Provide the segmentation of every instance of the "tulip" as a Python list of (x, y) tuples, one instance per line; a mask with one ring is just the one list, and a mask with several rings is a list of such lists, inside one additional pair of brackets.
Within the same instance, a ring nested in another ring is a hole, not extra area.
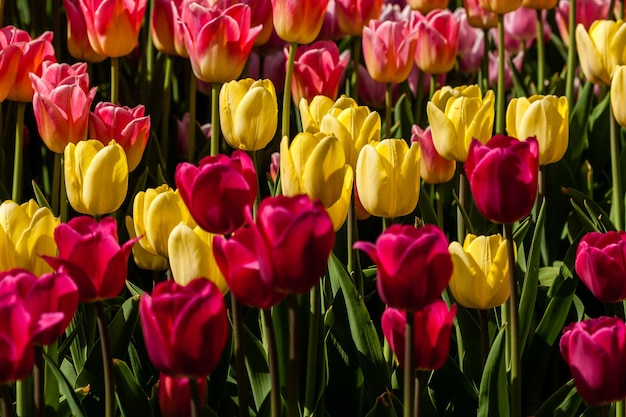
[(571, 324), (564, 329), (560, 342), (560, 348), (563, 358), (568, 365), (578, 392), (583, 399), (591, 405), (598, 405), (615, 401), (622, 400), (626, 395), (626, 382), (623, 377), (626, 367), (626, 325), (623, 320), (616, 317), (602, 317), (595, 319), (588, 319), (581, 322)]
[(535, 136), (539, 144), (539, 164), (544, 165), (556, 162), (562, 159), (568, 147), (569, 129), (569, 112), (567, 98), (563, 96), (559, 97), (551, 95), (546, 96), (534, 95), (529, 98), (522, 97), (512, 99), (507, 109), (506, 118), (506, 130), (509, 135), (518, 138), (524, 138)]
[(616, 120), (622, 127), (626, 126), (626, 110), (622, 104), (624, 102), (626, 90), (626, 66), (622, 65), (616, 67), (612, 80), (610, 88), (610, 98), (613, 115)]
[[(132, 249), (133, 259), (138, 267), (145, 270), (156, 271), (161, 271), (169, 268), (168, 258), (158, 255), (152, 253), (143, 248), (142, 244), (135, 244)], [(137, 236), (132, 216), (125, 216), (125, 223), (130, 239), (142, 239), (142, 236)]]
[(319, 132), (321, 121), (325, 114), (326, 115), (335, 104), (335, 100), (323, 95), (318, 95), (309, 100), (302, 98), (299, 102), (299, 107), (303, 130), (303, 131), (313, 133)]
[(150, 26), (152, 38), (155, 48), (159, 51), (169, 55), (189, 57), (184, 43), (183, 27), (178, 22), (183, 11), (182, 6), (189, 3), (185, 0), (155, 0), (151, 13), (150, 20)]
[(54, 229), (60, 222), (47, 207), (39, 207), (35, 201), (31, 199), (26, 203), (19, 205), (13, 201), (7, 200), (0, 204), (0, 254), (0, 272), (16, 268), (26, 269), (38, 276), (52, 270), (39, 255), (52, 256), (56, 254), (57, 248), (54, 238)]
[[(31, 373), (34, 363), (34, 356), (33, 337), (32, 332), (26, 330), (33, 319), (31, 314), (17, 298), (6, 295), (0, 298), (0, 313), (4, 319), (0, 321), (0, 339), (3, 340), (3, 353), (0, 357), (0, 384), (5, 385), (28, 377)], [(48, 317), (55, 320), (50, 325), (56, 325), (62, 318), (60, 315)]]
[(537, 192), (538, 162), (538, 143), (536, 138), (532, 137), (522, 141), (503, 135), (496, 135), (485, 145), (474, 139), (471, 144), (465, 166), (467, 176), (476, 207), (483, 216), (492, 222), (506, 224), (511, 224), (527, 216), (533, 208)]
[(481, 7), (488, 11), (492, 12), (496, 14), (503, 14), (511, 12), (519, 8), (522, 4), (522, 0), (478, 0)]
[(416, 311), (422, 309), (439, 298), (449, 281), (453, 270), (453, 263), (448, 248), (448, 242), (441, 229), (433, 225), (427, 225), (417, 228), (413, 226), (394, 224), (383, 232), (376, 240), (376, 244), (362, 241), (355, 243), (354, 248), (363, 250), (374, 262), (377, 266), (377, 287), (379, 295), (383, 302), (394, 308), (410, 311)]
[[(581, 23), (587, 31), (594, 21), (603, 19), (608, 16), (611, 0), (577, 0), (576, 9), (576, 24)], [(561, 40), (564, 42), (565, 46), (569, 47), (569, 22), (570, 0), (560, 0), (558, 5), (555, 10), (555, 19), (561, 36)]]
[(418, 34), (417, 39), (417, 45), (415, 55), (415, 61), (419, 69), (428, 74), (439, 74), (449, 72), (455, 65), (459, 42), (459, 34), (460, 24), (456, 20), (453, 14), (450, 10), (434, 10), (417, 23), (416, 28)]
[(145, 294), (141, 298), (139, 311), (146, 348), (152, 364), (164, 374), (174, 377), (205, 378), (213, 371), (220, 358), (228, 337), (229, 327), (226, 307), (221, 293), (214, 284), (204, 279), (195, 279), (186, 286), (182, 286), (171, 280), (157, 283), (151, 295)]
[(555, 8), (556, 4), (557, 4), (558, 0), (523, 0), (523, 7), (534, 9), (538, 9), (547, 10)]
[(280, 38), (290, 43), (308, 44), (314, 41), (317, 37), (321, 28), (328, 3), (328, 0), (272, 0), (273, 18), (274, 28)]
[[(416, 370), (435, 370), (441, 368), (445, 363), (449, 353), (452, 327), (456, 311), (456, 304), (449, 310), (446, 304), (441, 300), (436, 300), (422, 309), (408, 313), (414, 315), (413, 329), (414, 333), (413, 354), (414, 365)], [(384, 336), (398, 360), (400, 366), (404, 368), (405, 350), (406, 318), (407, 312), (390, 307), (384, 310), (381, 320), (381, 325)]]
[(506, 243), (499, 234), (488, 236), (476, 236), (468, 233), (462, 247), (459, 242), (452, 242), (449, 246), (449, 251), (454, 265), (453, 272), (450, 282), (450, 289), (456, 301), (464, 307), (481, 309), (485, 310), (502, 305), (509, 297), (510, 292), (508, 276), (509, 266)]
[[(510, 66), (510, 62), (512, 62), (516, 72), (520, 73), (524, 59), (524, 52), (519, 52), (512, 56), (509, 52), (505, 51), (505, 90), (511, 90), (514, 86), (512, 73), (513, 71)], [(498, 82), (497, 81), (499, 68), (499, 60), (497, 51), (489, 52), (489, 84), (492, 85)]]
[(411, 9), (416, 10), (423, 14), (426, 14), (434, 10), (439, 9), (446, 9), (448, 6), (449, 0), (407, 0), (407, 4)]
[(338, 18), (337, 4), (337, 0), (329, 0), (327, 5), (326, 10), (320, 31), (315, 40), (331, 40), (338, 41), (347, 35), (340, 29)]
[(96, 53), (100, 55), (113, 58), (120, 57), (130, 54), (136, 46), (146, 8), (146, 0), (129, 1), (121, 0), (79, 0), (85, 21), (87, 34), (91, 46)]
[(208, 156), (202, 159), (198, 166), (188, 163), (182, 163), (177, 166), (175, 174), (175, 181), (181, 196), (197, 224), (208, 232), (218, 234), (227, 234), (233, 232), (244, 224), (245, 218), (245, 211), (252, 207), (257, 193), (257, 175), (252, 160), (243, 151), (237, 150), (229, 157), (225, 155)]
[[(191, 416), (191, 390), (189, 378), (183, 377), (168, 376), (167, 374), (161, 373), (158, 385), (158, 399), (161, 415), (163, 417), (178, 417)], [(206, 396), (207, 378), (198, 378), (196, 382), (199, 393), (200, 408), (203, 408), (206, 401)]]
[(399, 217), (411, 213), (417, 205), (420, 188), (420, 153), (418, 144), (411, 144), (410, 148), (403, 139), (386, 139), (379, 142), (373, 142), (364, 146), (359, 154), (356, 166), (356, 182), (359, 188), (359, 198), (364, 208), (372, 215), (387, 218)]
[(294, 196), (306, 193), (311, 199), (319, 199), (331, 218), (334, 230), (338, 230), (345, 222), (350, 204), (354, 174), (353, 170), (346, 160), (342, 144), (338, 138), (321, 133), (314, 135), (307, 132), (302, 132), (295, 136), (290, 146), (287, 137), (283, 138), (280, 148), (281, 156), (280, 172), (282, 191), (285, 196)]
[(224, 138), (233, 148), (248, 151), (254, 151), (262, 149), (273, 139), (278, 123), (278, 107), (275, 89), (273, 84), (269, 79), (256, 81), (250, 78), (243, 80), (228, 82), (222, 86), (219, 97), (220, 117), (220, 122)]
[(409, 76), (415, 55), (418, 34), (409, 21), (385, 21), (371, 20), (368, 26), (363, 28), (362, 46), (364, 59), (368, 72), (375, 81), (386, 83), (394, 83), (398, 84), (406, 80)]
[(256, 39), (254, 45), (259, 46), (266, 44), (268, 42), (274, 31), (272, 5), (271, 0), (244, 0), (241, 2), (249, 5), (251, 12), (251, 17), (250, 26), (252, 27), (261, 26), (261, 30)]
[(184, 23), (184, 38), (194, 74), (199, 80), (209, 83), (223, 83), (239, 78), (256, 38), (262, 29), (260, 26), (250, 27), (251, 14), (249, 6), (245, 4), (236, 4), (225, 9), (213, 8), (206, 8), (198, 3), (189, 3), (187, 13), (183, 14)]
[(89, 134), (90, 138), (98, 140), (106, 145), (110, 140), (115, 140), (124, 150), (126, 154), (130, 173), (140, 164), (150, 133), (150, 116), (144, 116), (145, 109), (143, 105), (139, 105), (132, 109), (126, 106), (119, 106), (112, 103), (103, 102), (99, 102), (89, 117)]
[[(316, 95), (323, 95), (335, 100), (337, 96), (340, 83), (349, 59), (349, 53), (346, 52), (340, 55), (337, 45), (331, 41), (318, 41), (311, 45), (299, 46), (296, 51), (291, 89), (293, 101), (298, 104), (303, 98), (310, 102)], [(288, 49), (285, 47), (285, 56), (288, 56)]]
[(612, 74), (616, 66), (626, 64), (626, 26), (623, 21), (602, 20), (598, 20), (591, 25), (588, 32), (581, 23), (576, 26), (576, 38), (577, 48), (580, 64), (584, 74), (587, 79), (596, 84), (605, 85), (610, 85)]
[(498, 21), (497, 15), (490, 11), (484, 9), (479, 0), (463, 0), (463, 3), (466, 10), (469, 24), (474, 27), (484, 29), (488, 29), (497, 27)]
[(13, 87), (22, 55), (22, 51), (18, 44), (12, 42), (12, 34), (4, 29), (3, 28), (0, 32), (0, 101), (4, 101)]
[(78, 61), (85, 61), (95, 63), (102, 62), (106, 57), (95, 52), (90, 43), (88, 38), (86, 22), (81, 8), (79, 4), (80, 0), (63, 0), (63, 3), (67, 19), (67, 44), (70, 55)]
[[(358, 75), (358, 95), (360, 102), (374, 109), (385, 109), (386, 84), (373, 80), (366, 68), (363, 64), (359, 64)], [(398, 85), (393, 85), (392, 90), (392, 102), (397, 102), (400, 96), (399, 92)], [(411, 75), (409, 75), (409, 80), (411, 79)]]
[(269, 174), (269, 176), (273, 183), (276, 183), (278, 176), (280, 164), (280, 153), (278, 152), (273, 152), (271, 155)]
[(495, 97), (493, 91), (489, 89), (483, 98), (478, 84), (453, 88), (446, 86), (435, 92), (431, 100), (427, 105), (427, 112), (432, 132), (433, 142), (438, 153), (444, 158), (461, 162), (466, 160), (470, 143), (474, 137), (482, 143), (486, 143), (491, 137), (495, 115), (494, 107)]
[(80, 213), (95, 216), (101, 216), (119, 209), (126, 196), (128, 187), (128, 166), (126, 156), (122, 147), (113, 140), (106, 146), (97, 140), (79, 141), (77, 144), (69, 143), (64, 150), (65, 165), (64, 165), (67, 196), (71, 206)]
[[(508, 12), (504, 18), (505, 32), (505, 37), (508, 35), (523, 43), (524, 42), (536, 39), (537, 35), (537, 11), (523, 6), (509, 14)], [(549, 29), (545, 16), (542, 14), (544, 30)], [(508, 47), (507, 51), (511, 51)]]
[(347, 35), (354, 36), (361, 36), (363, 27), (368, 25), (370, 20), (379, 18), (383, 4), (383, 0), (336, 0), (336, 12), (340, 30)]
[(80, 302), (86, 303), (113, 298), (121, 292), (125, 285), (127, 274), (127, 264), (131, 249), (136, 240), (130, 240), (120, 246), (118, 242), (117, 229), (117, 224), (114, 218), (106, 217), (99, 221), (87, 216), (80, 216), (72, 219), (67, 223), (60, 224), (55, 230), (54, 237), (59, 249), (57, 258), (46, 256), (45, 260), (56, 270), (67, 274), (73, 279), (79, 290)]
[(453, 178), (456, 170), (456, 161), (445, 159), (438, 154), (434, 146), (430, 127), (424, 130), (415, 124), (412, 129), (411, 143), (418, 142), (420, 149), (420, 176), (427, 184), (438, 184), (447, 182)]
[(485, 31), (472, 26), (469, 21), (467, 11), (463, 8), (457, 8), (454, 12), (455, 19), (459, 20), (459, 45), (458, 49), (459, 65), (459, 71), (466, 73), (472, 73), (480, 69), (484, 55), (484, 43)]

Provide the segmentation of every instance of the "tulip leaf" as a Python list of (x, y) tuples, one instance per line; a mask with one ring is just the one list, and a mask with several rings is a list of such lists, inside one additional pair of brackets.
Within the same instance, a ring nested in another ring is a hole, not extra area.
[(591, 82), (587, 81), (582, 89), (579, 90), (579, 94), (574, 107), (570, 112), (569, 129), (569, 142), (565, 157), (571, 167), (575, 167), (580, 165), (580, 160), (587, 145), (587, 127), (589, 120), (589, 116), (591, 103), (594, 96), (593, 91), (594, 86)]
[(127, 364), (120, 360), (114, 360), (115, 392), (117, 403), (121, 412), (122, 416), (142, 416), (149, 417), (153, 415), (151, 406), (147, 396), (141, 387), (135, 379), (133, 374)]
[(615, 231), (616, 229), (612, 222), (611, 222), (609, 214), (604, 210), (586, 194), (572, 188), (564, 188), (561, 189), (563, 193), (571, 197), (572, 200), (576, 202), (578, 206), (585, 206), (589, 215), (590, 216), (595, 218), (602, 224), (602, 228), (608, 231)]
[(496, 337), (492, 345), (486, 360), (479, 390), (478, 405), (479, 405), (477, 417), (506, 417), (510, 415), (509, 402), (509, 395), (504, 350), (505, 345), (503, 342), (506, 328), (502, 328)]
[(57, 380), (59, 385), (59, 390), (64, 397), (72, 413), (76, 417), (81, 417), (86, 416), (85, 410), (82, 406), (77, 394), (52, 358), (44, 352), (43, 355), (45, 361), (49, 369)]
[(582, 403), (582, 399), (578, 394), (573, 382), (573, 380), (570, 380), (548, 398), (535, 413), (534, 417), (570, 416), (575, 416)]
[(40, 207), (46, 207), (51, 210), (51, 206), (47, 200), (44, 194), (39, 187), (35, 181), (31, 181), (31, 182), (35, 197), (35, 198), (37, 202)]
[[(460, 212), (463, 218), (467, 232), (471, 234), (475, 234), (475, 229), (465, 208), (461, 204), (456, 190), (453, 190), (453, 196), (455, 204), (455, 205)], [(465, 179), (463, 179), (463, 181), (468, 181)]]
[(601, 230), (597, 226), (595, 219), (589, 218), (580, 206), (572, 199), (571, 204), (574, 210), (582, 224), (583, 227), (586, 232), (598, 232)]
[(270, 378), (268, 361), (264, 347), (251, 331), (244, 325), (245, 336), (244, 341), (246, 367), (250, 381), (250, 385), (257, 411), (259, 409), (267, 397), (270, 390)]
[(440, 223), (432, 201), (428, 192), (427, 192), (422, 184), (420, 187), (420, 195), (418, 201), (418, 206), (422, 221), (427, 224), (434, 224), (440, 227), (442, 227)]
[(431, 395), (433, 404), (439, 411), (451, 405), (458, 410), (474, 410), (478, 409), (478, 391), (474, 383), (469, 380), (468, 372), (462, 372), (457, 364), (452, 358), (448, 358), (443, 367), (434, 372), (431, 377), (428, 386), (432, 390)]

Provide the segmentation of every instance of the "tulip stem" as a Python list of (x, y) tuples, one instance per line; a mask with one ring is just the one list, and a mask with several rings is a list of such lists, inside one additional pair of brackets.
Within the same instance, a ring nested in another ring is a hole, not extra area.
[(489, 352), (490, 348), (489, 327), (489, 311), (484, 309), (479, 309), (480, 314), (481, 336), (481, 347), (482, 365), (484, 369)]
[(352, 56), (351, 63), (351, 77), (349, 87), (350, 87), (349, 96), (358, 102), (359, 97), (358, 84), (358, 79), (359, 65), (361, 52), (361, 48), (362, 40), (360, 36), (355, 36), (352, 38), (353, 44)]
[(567, 59), (567, 65), (566, 84), (565, 89), (568, 102), (570, 108), (574, 108), (574, 84), (576, 68), (576, 40), (574, 27), (576, 27), (576, 1), (570, 1), (569, 19), (569, 45)]
[(414, 409), (415, 391), (416, 388), (413, 351), (414, 349), (414, 313), (411, 311), (406, 311), (405, 340), (404, 363), (404, 404), (403, 417), (412, 417)]
[(615, 409), (616, 411), (615, 416), (618, 417), (624, 417), (625, 413), (625, 402), (622, 398), (622, 400), (616, 402), (615, 405)]
[(190, 377), (189, 379), (190, 401), (190, 405), (191, 417), (200, 417), (200, 403), (199, 388), (196, 377)]
[[(195, 163), (195, 153), (196, 117), (196, 99), (197, 79), (192, 70), (190, 73), (188, 99), (189, 122), (188, 133), (187, 161), (192, 164)], [(214, 129), (212, 125), (212, 132)]]
[(290, 119), (291, 97), (291, 88), (295, 58), (297, 46), (297, 42), (291, 42), (289, 46), (289, 53), (286, 72), (283, 99), (282, 129), (281, 133), (281, 137), (290, 137)]
[(103, 303), (100, 301), (95, 301), (97, 326), (100, 334), (100, 339), (102, 355), (104, 375), (105, 395), (105, 417), (115, 417), (115, 391), (113, 367), (113, 362), (109, 334), (105, 316)]
[(35, 353), (33, 370), (34, 390), (34, 399), (35, 417), (44, 417), (45, 415), (44, 381), (44, 371), (45, 367), (43, 357), (43, 347), (38, 345), (39, 346), (34, 346)]
[(607, 19), (609, 20), (613, 20), (614, 18), (614, 14), (615, 0), (611, 0), (610, 2), (610, 6), (608, 10), (608, 15)]
[(243, 325), (243, 320), (240, 303), (237, 300), (231, 291), (231, 306), (233, 326), (233, 332), (237, 378), (238, 403), (239, 407), (239, 417), (249, 417), (248, 400), (248, 378), (245, 360)]
[(489, 30), (485, 28), (483, 31), (484, 36), (483, 43), (483, 57), (481, 63), (481, 76), (482, 78), (481, 87), (483, 91), (483, 95), (489, 88), (489, 57), (490, 47)]
[(620, 148), (618, 132), (616, 126), (616, 121), (614, 117), (612, 107), (609, 106), (610, 115), (609, 119), (610, 127), (610, 140), (611, 162), (612, 186), (612, 204), (613, 206), (611, 211), (614, 216), (613, 222), (617, 230), (624, 230), (624, 197), (621, 176)]
[(543, 94), (544, 89), (545, 71), (545, 59), (544, 36), (544, 32), (542, 10), (540, 9), (536, 9), (537, 17), (536, 27), (537, 33), (537, 86), (536, 88), (537, 94)]
[(19, 102), (17, 105), (16, 124), (15, 139), (14, 166), (12, 197), (13, 201), (19, 204), (22, 198), (23, 162), (24, 134), (24, 117), (27, 102)]
[(60, 221), (65, 223), (68, 219), (68, 205), (66, 185), (65, 181), (64, 166), (64, 156), (65, 155), (61, 154), (60, 177), (60, 198), (59, 205), (60, 203), (59, 213)]
[(418, 74), (418, 78), (415, 92), (416, 96), (415, 113), (415, 118), (414, 123), (421, 127), (422, 107), (423, 100), (424, 94), (423, 88), (424, 78), (425, 75), (423, 71), (418, 68), (417, 70)]
[(111, 95), (111, 103), (118, 104), (119, 94), (119, 57), (111, 57), (111, 87), (110, 91)]
[(504, 27), (504, 14), (498, 14), (498, 80), (497, 92), (496, 125), (496, 134), (504, 134), (505, 108), (505, 47), (504, 34), (505, 36)]
[(386, 84), (385, 103), (386, 110), (385, 115), (385, 134), (384, 138), (391, 138), (391, 122), (392, 116), (391, 118), (392, 112), (392, 92), (393, 84), (389, 82)]
[(0, 388), (0, 409), (2, 413), (2, 416), (11, 417), (15, 415), (12, 404), (11, 395), (11, 386), (7, 384), (3, 384)]
[(510, 385), (511, 397), (511, 417), (522, 417), (520, 356), (519, 347), (519, 322), (517, 282), (515, 274), (516, 266), (515, 254), (512, 225), (510, 224), (504, 224), (504, 237), (507, 243), (507, 251), (509, 263), (509, 276), (510, 292), (509, 305), (510, 309), (509, 318), (509, 330), (507, 334), (510, 340), (511, 360)]
[(221, 83), (212, 83), (211, 88), (212, 93), (211, 98), (211, 149), (210, 154), (214, 156), (218, 154), (220, 149), (219, 143), (220, 137), (220, 131), (219, 108), (219, 96), (221, 85)]
[(462, 243), (465, 238), (466, 232), (465, 222), (462, 211), (465, 209), (467, 201), (467, 196), (468, 186), (467, 179), (465, 175), (464, 168), (459, 166), (459, 190), (458, 198), (459, 206), (457, 209), (457, 241)]
[(172, 76), (172, 59), (169, 55), (165, 55), (165, 61), (163, 89), (163, 100), (161, 120), (161, 131), (160, 144), (161, 150), (167, 161), (167, 157), (169, 154), (168, 150), (169, 146), (169, 126), (172, 86), (171, 80)]
[(53, 176), (52, 189), (51, 194), (52, 210), (55, 215), (59, 215), (60, 211), (60, 204), (59, 204), (61, 196), (61, 176), (63, 175), (62, 170), (62, 161), (63, 153), (55, 153), (54, 165), (53, 170)]
[(319, 337), (321, 330), (320, 324), (321, 322), (321, 293), (319, 281), (310, 291), (310, 314), (308, 340), (307, 355), (307, 361), (306, 386), (304, 408), (304, 417), (308, 417), (313, 416), (315, 412), (318, 371), (318, 363)]
[(281, 403), (280, 386), (277, 351), (273, 322), (270, 309), (262, 309), (264, 324), (265, 337), (267, 345), (269, 370), (270, 374), (270, 395), (271, 417), (280, 417), (281, 413)]
[(287, 296), (290, 333), (289, 358), (288, 375), (287, 400), (287, 417), (299, 417), (298, 396), (300, 389), (300, 366), (299, 362), (300, 344), (300, 337), (299, 333), (300, 327), (298, 309), (298, 304), (297, 295), (291, 294)]

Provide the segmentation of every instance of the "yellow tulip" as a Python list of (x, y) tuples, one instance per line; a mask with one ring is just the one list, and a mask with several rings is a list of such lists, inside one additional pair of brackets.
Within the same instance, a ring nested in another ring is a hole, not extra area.
[(287, 137), (283, 138), (280, 148), (281, 154), (280, 170), (282, 191), (285, 196), (293, 196), (306, 193), (311, 199), (320, 199), (332, 221), (335, 231), (342, 226), (346, 219), (352, 194), (353, 178), (353, 170), (346, 160), (342, 146), (338, 138), (321, 133), (313, 134), (304, 132), (298, 134), (289, 146)]
[(375, 216), (390, 218), (401, 216), (411, 213), (417, 205), (420, 188), (420, 151), (417, 143), (413, 143), (410, 148), (403, 139), (386, 139), (380, 142), (373, 142), (364, 146), (359, 155), (356, 166), (356, 182), (360, 200), (366, 211)]
[(569, 113), (567, 97), (559, 97), (552, 95), (543, 96), (539, 95), (534, 95), (529, 98), (523, 97), (512, 99), (507, 109), (506, 118), (506, 128), (508, 135), (523, 140), (529, 137), (536, 136), (539, 144), (539, 164), (544, 165), (556, 162), (562, 159), (568, 147), (569, 129)]
[(476, 236), (468, 233), (462, 246), (457, 242), (453, 242), (448, 246), (453, 262), (453, 273), (449, 284), (451, 292), (458, 303), (467, 308), (488, 309), (501, 305), (508, 299), (510, 291), (508, 277), (509, 263), (507, 253), (506, 242), (499, 234), (488, 236)]
[(168, 245), (168, 249), (170, 256), (170, 266), (174, 280), (180, 285), (186, 285), (195, 278), (202, 277), (211, 281), (224, 293), (228, 291), (228, 286), (220, 270), (215, 261), (213, 254), (213, 235), (205, 231), (198, 226), (193, 228), (183, 223), (181, 223), (174, 228), (169, 236)]
[(76, 144), (68, 143), (64, 151), (65, 165), (65, 180), (68, 200), (72, 207), (80, 213), (95, 216), (100, 216), (117, 210), (121, 205), (126, 197), (128, 186), (128, 168), (127, 159), (122, 147), (113, 140), (106, 146), (97, 140), (80, 141)]
[(522, 6), (522, 0), (478, 0), (481, 7), (490, 12), (498, 14), (503, 14), (511, 12), (516, 10)]
[(611, 20), (596, 20), (590, 27), (588, 32), (582, 24), (578, 24), (576, 28), (576, 40), (579, 59), (581, 67), (586, 78), (595, 84), (610, 85), (613, 71), (617, 65), (626, 64), (626, 27), (622, 20), (615, 21)]
[[(159, 271), (168, 269), (168, 258), (151, 253), (144, 249), (141, 244), (138, 242), (133, 245), (132, 251), (134, 260), (139, 268), (152, 271)], [(137, 235), (132, 217), (126, 215), (125, 220), (125, 224), (130, 238), (133, 239), (137, 237)]]
[(427, 112), (435, 148), (443, 158), (462, 162), (466, 161), (469, 145), (474, 137), (484, 144), (492, 137), (493, 124), (495, 115), (494, 105), (495, 99), (493, 91), (489, 89), (483, 98), (478, 84), (453, 88), (446, 86), (436, 92), (427, 105)]
[(58, 218), (54, 217), (51, 211), (45, 207), (40, 208), (34, 200), (20, 205), (13, 201), (8, 200), (0, 204), (0, 272), (16, 268), (23, 268), (37, 275), (53, 271), (39, 255), (56, 256), (57, 248), (54, 238), (54, 231), (59, 222)]
[(614, 73), (610, 89), (610, 97), (613, 114), (618, 123), (623, 127), (626, 127), (626, 106), (624, 106), (626, 99), (626, 65), (617, 67)]
[(275, 89), (273, 83), (268, 79), (260, 80), (246, 79), (225, 83), (221, 89), (219, 97), (220, 119), (222, 132), (226, 140), (233, 148), (248, 151), (262, 150), (273, 138), (277, 128), (278, 118), (278, 109)]
[[(323, 117), (336, 103), (329, 97), (322, 95), (318, 95), (313, 98), (310, 103), (304, 98), (301, 99), (299, 103), (299, 107), (303, 130), (312, 133), (317, 133), (319, 130), (321, 121)], [(357, 106), (355, 101), (354, 105)]]

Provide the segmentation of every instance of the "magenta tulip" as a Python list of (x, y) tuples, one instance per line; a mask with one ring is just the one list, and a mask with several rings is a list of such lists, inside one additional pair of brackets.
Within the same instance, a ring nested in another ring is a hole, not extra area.
[(473, 139), (470, 145), (467, 159), (465, 163), (465, 168), (476, 207), (483, 216), (494, 223), (511, 224), (527, 216), (533, 208), (537, 193), (538, 161), (538, 144), (535, 136), (522, 141), (505, 135), (496, 135), (484, 145), (480, 141)]
[(204, 378), (212, 372), (220, 358), (228, 337), (229, 326), (225, 303), (222, 294), (214, 284), (205, 278), (193, 279), (187, 286), (182, 286), (171, 280), (161, 282), (156, 285), (151, 296), (147, 294), (143, 295), (140, 302), (140, 318), (148, 356), (155, 367), (166, 375)]
[(362, 241), (355, 243), (354, 248), (363, 250), (374, 262), (377, 266), (377, 284), (378, 292), (382, 300), (391, 307), (411, 311), (419, 310), (439, 298), (451, 278), (453, 266), (451, 256), (448, 250), (448, 242), (441, 229), (433, 225), (428, 225), (418, 228), (410, 226), (392, 225), (379, 236), (375, 244)]
[[(169, 376), (162, 372), (159, 378), (158, 393), (158, 398), (161, 415), (163, 417), (182, 417), (191, 416), (191, 390), (189, 378)], [(203, 407), (206, 400), (207, 378), (198, 378), (196, 382), (199, 393), (200, 407)]]
[[(32, 320), (30, 312), (26, 308), (16, 297), (6, 296), (0, 298), (0, 314), (3, 319), (0, 322), (0, 384), (4, 385), (15, 381), (23, 379), (30, 375), (32, 369), (34, 364), (34, 356), (33, 337), (32, 333), (29, 329), (29, 324)], [(59, 314), (54, 321), (54, 326), (62, 319)]]

